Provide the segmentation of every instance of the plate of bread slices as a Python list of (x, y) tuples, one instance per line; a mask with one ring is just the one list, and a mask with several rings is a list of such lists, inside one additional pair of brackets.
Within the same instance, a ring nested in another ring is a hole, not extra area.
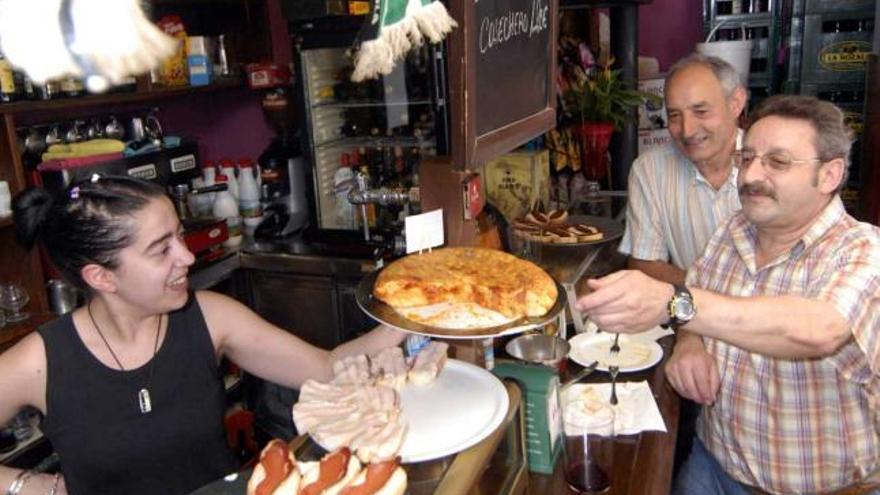
[(513, 220), (511, 226), (513, 234), (519, 238), (533, 242), (563, 246), (581, 246), (606, 242), (619, 238), (623, 233), (623, 226), (618, 222), (607, 217), (576, 215), (569, 215), (567, 211), (558, 209), (546, 212), (536, 211), (531, 211), (524, 216)]
[(412, 359), (406, 359), (399, 347), (388, 348), (372, 356), (363, 355), (351, 356), (334, 363), (334, 378), (326, 383), (309, 380), (301, 387), (299, 399), (292, 411), (294, 423), (300, 433), (308, 433), (315, 442), (329, 452), (346, 447), (363, 463), (382, 461), (399, 457), (402, 463), (412, 463), (435, 459), (456, 453), (481, 441), (500, 425), (508, 410), (508, 395), (502, 383), (493, 375), (482, 368), (446, 357), (448, 343), (432, 341)]

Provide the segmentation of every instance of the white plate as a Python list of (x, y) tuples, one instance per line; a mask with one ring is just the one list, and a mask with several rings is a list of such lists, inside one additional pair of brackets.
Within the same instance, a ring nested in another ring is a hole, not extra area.
[(435, 459), (453, 454), (472, 446), (485, 438), (500, 425), (507, 413), (509, 402), (507, 391), (499, 379), (484, 369), (458, 360), (448, 359), (444, 368), (435, 382), (427, 386), (408, 384), (401, 391), (401, 403), (402, 415), (408, 427), (400, 455), (405, 464)]
[[(647, 369), (657, 364), (663, 358), (663, 351), (659, 344), (653, 341), (635, 338), (621, 334), (618, 344), (620, 348), (617, 358), (620, 363), (619, 372), (632, 372)], [(569, 340), (570, 348), (569, 357), (582, 366), (587, 366), (593, 362), (598, 361), (597, 370), (607, 371), (610, 354), (609, 350), (613, 342), (615, 334), (611, 333), (588, 334), (584, 333), (574, 336)]]

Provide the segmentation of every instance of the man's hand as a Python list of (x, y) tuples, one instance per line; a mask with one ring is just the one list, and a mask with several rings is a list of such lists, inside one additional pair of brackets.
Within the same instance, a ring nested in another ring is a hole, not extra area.
[(647, 330), (659, 324), (667, 322), (669, 318), (667, 306), (674, 293), (674, 288), (671, 284), (654, 279), (639, 271), (628, 270), (616, 272), (603, 278), (589, 280), (588, 285), (592, 291), (577, 302), (578, 308), (589, 315), (590, 319), (603, 331), (623, 333), (636, 333)]
[(714, 358), (707, 352), (700, 337), (681, 330), (671, 356), (666, 364), (665, 370), (667, 379), (672, 386), (681, 396), (704, 405), (710, 405), (714, 403), (720, 386), (720, 378)]

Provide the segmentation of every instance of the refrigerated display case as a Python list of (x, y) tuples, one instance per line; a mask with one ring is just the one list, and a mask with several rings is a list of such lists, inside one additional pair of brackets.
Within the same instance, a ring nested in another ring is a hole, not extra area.
[(353, 64), (352, 53), (359, 17), (342, 16), (315, 22), (290, 24), (294, 39), (298, 91), (301, 98), (301, 126), (311, 170), (309, 200), (314, 232), (340, 234), (393, 246), (396, 237), (399, 243), (404, 216), (418, 211), (418, 203), (356, 206), (347, 201), (347, 186), (403, 190), (419, 186), (418, 171), (421, 158), (446, 153), (447, 120), (443, 52), (442, 45), (426, 46), (413, 52), (397, 64), (393, 72), (379, 79), (356, 83), (349, 81)]

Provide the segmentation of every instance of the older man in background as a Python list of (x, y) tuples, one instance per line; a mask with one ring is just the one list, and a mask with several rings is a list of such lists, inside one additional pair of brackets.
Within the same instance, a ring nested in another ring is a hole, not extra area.
[[(742, 136), (737, 123), (746, 101), (746, 93), (736, 69), (721, 59), (695, 53), (673, 64), (668, 73), (665, 86), (665, 99), (669, 131), (674, 143), (645, 152), (634, 161), (630, 175), (626, 229), (619, 251), (630, 256), (628, 266), (663, 281), (682, 284), (686, 271), (702, 252), (712, 233), (740, 207), (736, 184), (736, 172), (730, 158)], [(699, 405), (711, 403), (711, 392), (718, 384), (718, 374), (713, 362), (704, 349), (700, 338), (681, 331), (666, 369), (670, 381), (685, 399), (682, 404), (675, 464), (677, 468), (690, 452)]]

